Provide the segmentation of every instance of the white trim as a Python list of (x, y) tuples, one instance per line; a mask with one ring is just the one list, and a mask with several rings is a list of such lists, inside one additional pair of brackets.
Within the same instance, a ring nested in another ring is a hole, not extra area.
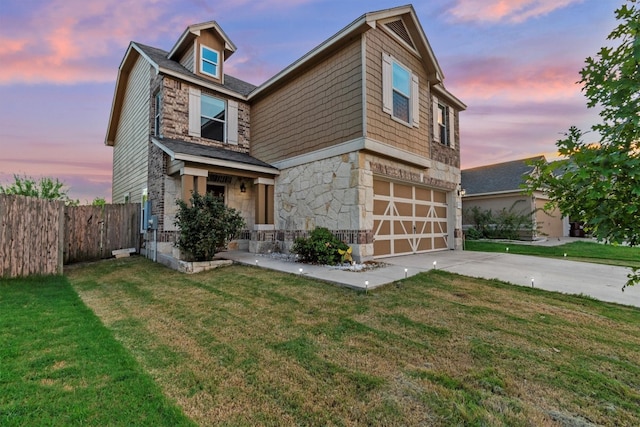
[[(199, 68), (201, 73), (214, 78), (219, 79), (220, 70), (221, 56), (220, 52), (205, 45), (201, 44), (200, 47), (200, 54), (198, 58)], [(217, 56), (217, 62), (215, 63), (209, 60), (205, 60), (203, 54), (205, 49), (215, 53)], [(205, 62), (214, 65), (216, 73), (214, 74), (205, 71), (203, 66)]]
[(188, 117), (188, 132), (190, 136), (201, 137), (201, 123), (200, 125), (201, 117), (201, 92), (199, 89), (189, 86)]
[(393, 158), (395, 161), (425, 168), (431, 168), (431, 160), (411, 152), (406, 151), (369, 138), (361, 137), (331, 147), (325, 148), (276, 162), (271, 164), (280, 170), (297, 166), (357, 151), (364, 150), (370, 151), (374, 153)]
[(254, 225), (253, 229), (256, 231), (270, 231), (275, 230), (275, 224), (254, 224)]
[(367, 121), (367, 85), (366, 87), (367, 77), (366, 56), (367, 49), (366, 38), (363, 33), (361, 36), (361, 71), (362, 93), (362, 134), (366, 137), (368, 132), (367, 127), (368, 122)]
[(411, 95), (410, 104), (411, 120), (413, 127), (419, 128), (420, 105), (419, 100), (419, 77), (415, 74), (411, 72), (411, 80), (410, 85)]
[(268, 185), (275, 185), (275, 180), (273, 179), (260, 177), (255, 179), (253, 183), (257, 185), (259, 184)]
[(383, 112), (390, 114), (393, 118), (393, 106), (392, 108), (393, 100), (393, 84), (392, 75), (393, 73), (392, 68), (393, 60), (391, 56), (383, 52), (382, 55), (382, 76), (383, 98)]
[(439, 110), (439, 105), (438, 98), (434, 95), (432, 95), (432, 118), (433, 134), (433, 138), (434, 142), (440, 143), (440, 132), (438, 120)]
[(200, 169), (191, 167), (184, 167), (180, 169), (180, 175), (187, 175), (204, 177), (208, 177), (208, 170), (204, 169)]
[(455, 148), (455, 123), (454, 125), (455, 117), (455, 113), (453, 108), (449, 106), (448, 109), (448, 116), (449, 114), (447, 126), (448, 126), (449, 147), (451, 148)]
[(237, 145), (239, 141), (238, 128), (238, 102), (231, 100), (227, 100), (227, 109), (226, 113), (227, 123), (227, 133), (226, 135), (228, 144)]

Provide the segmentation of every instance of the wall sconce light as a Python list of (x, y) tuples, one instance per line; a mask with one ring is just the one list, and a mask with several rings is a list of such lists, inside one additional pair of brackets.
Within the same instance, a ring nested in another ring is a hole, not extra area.
[(244, 181), (242, 181), (240, 187), (241, 194), (242, 193), (246, 193), (246, 187)]
[(465, 189), (461, 189), (459, 192), (459, 194), (462, 198), (463, 197), (467, 194), (466, 193)]

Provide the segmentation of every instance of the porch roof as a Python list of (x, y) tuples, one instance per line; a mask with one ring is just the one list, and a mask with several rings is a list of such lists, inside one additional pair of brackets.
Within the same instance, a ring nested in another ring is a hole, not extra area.
[(153, 137), (152, 142), (170, 156), (172, 160), (180, 160), (190, 162), (229, 168), (254, 171), (274, 175), (279, 175), (279, 170), (267, 163), (253, 157), (248, 154), (234, 151), (223, 148), (210, 146), (179, 140), (167, 138), (159, 138)]

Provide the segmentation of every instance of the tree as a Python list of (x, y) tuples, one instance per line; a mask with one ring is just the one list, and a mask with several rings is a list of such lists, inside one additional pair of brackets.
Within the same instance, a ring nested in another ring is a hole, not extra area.
[(62, 201), (69, 205), (77, 205), (79, 201), (70, 199), (65, 188), (65, 184), (61, 182), (56, 178), (42, 177), (37, 181), (31, 177), (14, 175), (14, 182), (6, 187), (0, 185), (0, 194), (20, 195), (25, 196), (35, 197), (43, 199)]
[(189, 203), (182, 200), (176, 200), (179, 209), (174, 223), (180, 228), (176, 245), (187, 257), (197, 261), (206, 261), (212, 259), (215, 253), (225, 248), (229, 242), (236, 236), (240, 229), (244, 227), (245, 223), (238, 211), (224, 205), (224, 200), (209, 193), (203, 196), (194, 191)]
[[(617, 244), (625, 243), (634, 246), (640, 245), (640, 8), (635, 0), (629, 0), (614, 12), (619, 24), (606, 39), (616, 42), (617, 47), (603, 47), (595, 58), (588, 57), (580, 73), (588, 108), (599, 107), (601, 122), (591, 127), (601, 138), (597, 143), (584, 142), (586, 133), (574, 126), (556, 144), (559, 154), (565, 156), (567, 160), (546, 164), (542, 161), (534, 163), (535, 168), (526, 187), (530, 193), (538, 189), (546, 191), (551, 200), (547, 208), (556, 206), (573, 221), (582, 221), (589, 232), (601, 242)], [(640, 274), (635, 268), (626, 286), (640, 282)]]

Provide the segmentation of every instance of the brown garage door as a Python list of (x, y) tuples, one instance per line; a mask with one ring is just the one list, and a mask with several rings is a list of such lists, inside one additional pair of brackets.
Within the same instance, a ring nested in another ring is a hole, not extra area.
[(378, 257), (418, 253), (446, 249), (448, 236), (447, 221), (447, 200), (446, 193), (435, 189), (374, 179), (374, 256)]

